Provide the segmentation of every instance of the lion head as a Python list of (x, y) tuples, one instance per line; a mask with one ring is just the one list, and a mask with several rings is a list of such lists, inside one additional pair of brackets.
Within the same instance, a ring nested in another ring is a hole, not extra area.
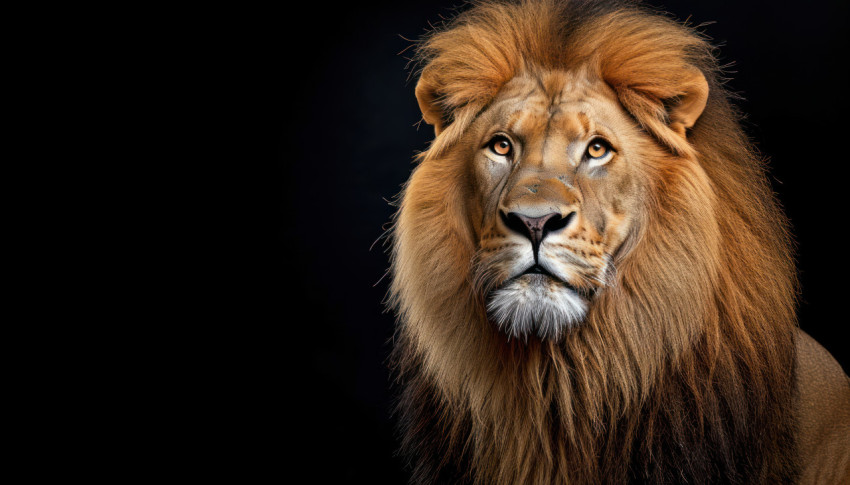
[[(789, 472), (766, 457), (743, 463), (738, 456), (718, 456), (717, 441), (748, 440), (751, 424), (785, 437), (785, 413), (763, 414), (791, 398), (786, 372), (793, 358), (795, 276), (786, 223), (765, 180), (762, 165), (741, 130), (721, 84), (711, 48), (698, 33), (667, 18), (630, 5), (543, 1), (479, 3), (419, 44), (420, 74), (415, 93), (425, 121), (434, 127), (436, 138), (424, 153), (403, 192), (394, 230), (392, 301), (400, 313), (395, 358), (406, 386), (401, 405), (404, 423), (417, 431), (405, 434), (405, 447), (416, 456), (416, 476), (426, 482), (454, 467), (454, 479), (507, 482), (598, 481), (601, 472), (616, 482), (629, 475), (664, 480), (678, 458), (697, 481), (721, 477), (780, 477)], [(672, 449), (665, 437), (689, 448)]]

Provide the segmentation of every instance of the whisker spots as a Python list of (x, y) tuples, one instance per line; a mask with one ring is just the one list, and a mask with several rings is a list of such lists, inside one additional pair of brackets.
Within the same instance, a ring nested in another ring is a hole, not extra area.
[(481, 251), (488, 253), (503, 251), (509, 248), (516, 248), (522, 246), (516, 243), (509, 242), (505, 243), (495, 246), (482, 246)]

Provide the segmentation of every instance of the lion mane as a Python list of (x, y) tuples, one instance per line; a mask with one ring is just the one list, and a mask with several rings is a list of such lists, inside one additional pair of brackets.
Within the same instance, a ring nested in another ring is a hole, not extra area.
[[(652, 483), (786, 482), (795, 480), (793, 414), (797, 280), (788, 225), (766, 180), (763, 162), (743, 132), (709, 44), (697, 31), (632, 3), (543, 1), (479, 2), (419, 42), (420, 79), (416, 90), (425, 119), (438, 133), (403, 189), (393, 231), (391, 304), (399, 314), (392, 359), (400, 391), (397, 409), (403, 452), (410, 459), (413, 483)], [(621, 105), (667, 154), (655, 162), (650, 210), (617, 258), (616, 283), (598, 296), (584, 321), (558, 340), (509, 338), (488, 321), (484, 298), (471, 275), (477, 244), (466, 200), (473, 196), (460, 149), (464, 132), (507, 81), (532, 66), (536, 69), (589, 70), (612, 87)], [(685, 139), (671, 135), (668, 104), (687, 99), (697, 69), (708, 83), (707, 105)]]

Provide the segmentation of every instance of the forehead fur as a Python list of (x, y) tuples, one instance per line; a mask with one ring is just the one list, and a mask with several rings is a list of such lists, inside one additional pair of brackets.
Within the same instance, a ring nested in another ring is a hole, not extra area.
[(616, 103), (616, 94), (605, 84), (581, 72), (569, 71), (547, 71), (534, 74), (527, 73), (520, 74), (504, 85), (481, 115), (485, 123), (494, 124), (509, 132), (544, 134), (558, 132), (570, 138), (580, 138), (595, 134), (611, 135), (610, 124), (627, 116)]

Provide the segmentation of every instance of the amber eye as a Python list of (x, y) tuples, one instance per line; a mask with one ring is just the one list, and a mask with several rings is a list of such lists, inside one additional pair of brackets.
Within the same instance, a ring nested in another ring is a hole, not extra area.
[(507, 156), (511, 154), (512, 148), (511, 142), (503, 136), (498, 136), (490, 141), (489, 146), (490, 150), (494, 153), (500, 156)]
[(587, 155), (591, 158), (601, 158), (608, 154), (610, 150), (608, 143), (601, 139), (596, 139), (591, 142), (588, 146), (587, 151)]

